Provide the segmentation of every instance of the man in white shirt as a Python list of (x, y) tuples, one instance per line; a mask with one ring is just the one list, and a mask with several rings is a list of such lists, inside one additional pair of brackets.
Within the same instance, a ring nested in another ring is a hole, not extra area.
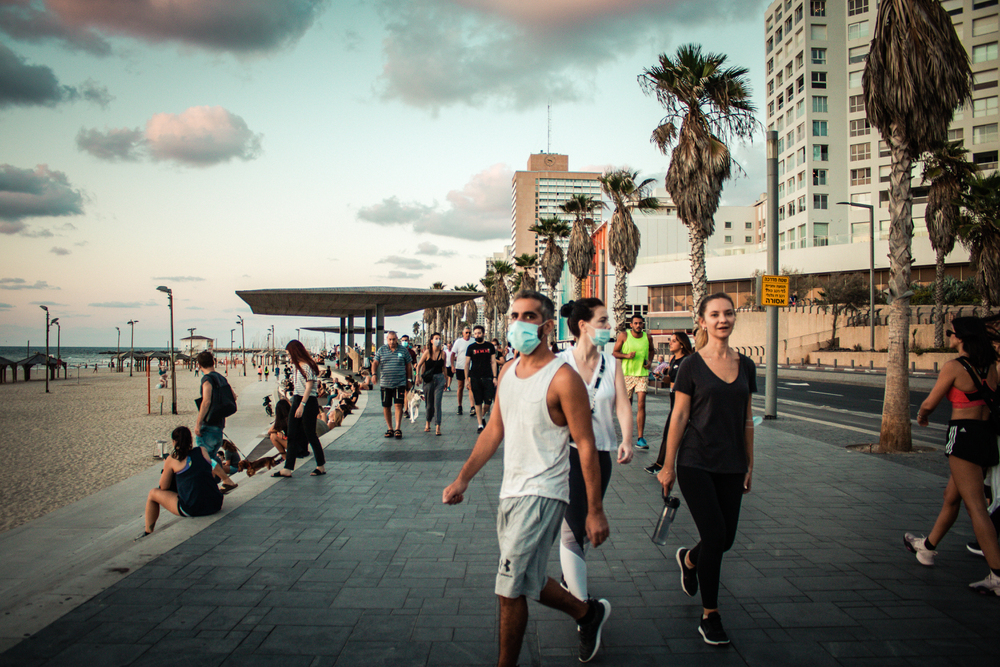
[(451, 364), (451, 350), (448, 344), (444, 342), (444, 348), (445, 370), (447, 381), (445, 391), (451, 391), (451, 384), (454, 373)]
[[(457, 393), (457, 402), (458, 400), (457, 415), (463, 414), (462, 405), (464, 390), (466, 385), (465, 378), (466, 349), (474, 342), (471, 337), (471, 329), (467, 326), (463, 331), (461, 337), (455, 340), (451, 347), (451, 365), (458, 382)], [(470, 397), (470, 406), (474, 404)]]

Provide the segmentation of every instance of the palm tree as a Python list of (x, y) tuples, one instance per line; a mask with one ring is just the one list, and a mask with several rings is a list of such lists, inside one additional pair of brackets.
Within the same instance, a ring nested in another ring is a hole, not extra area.
[(497, 334), (498, 337), (505, 337), (506, 333), (506, 329), (507, 313), (510, 306), (510, 293), (508, 283), (508, 279), (516, 273), (513, 265), (509, 262), (501, 260), (493, 261), (491, 268), (493, 273), (496, 277), (495, 292), (495, 307), (500, 325), (500, 330)]
[(609, 259), (615, 267), (615, 288), (613, 304), (613, 310), (618, 330), (624, 330), (625, 326), (628, 275), (634, 270), (641, 241), (640, 234), (632, 218), (632, 209), (645, 213), (657, 210), (660, 206), (658, 199), (649, 195), (654, 179), (638, 180), (638, 171), (623, 168), (606, 171), (599, 179), (603, 193), (611, 200), (614, 209), (608, 231), (608, 245)]
[(923, 183), (930, 183), (925, 216), (925, 222), (931, 244), (936, 254), (936, 270), (934, 290), (935, 309), (934, 314), (934, 346), (939, 349), (944, 347), (944, 328), (943, 315), (945, 258), (954, 248), (960, 217), (960, 199), (967, 187), (967, 182), (977, 167), (966, 160), (967, 150), (963, 148), (961, 141), (940, 143), (925, 155), (923, 177)]
[(575, 291), (575, 298), (582, 298), (583, 283), (589, 275), (592, 268), (595, 249), (591, 235), (591, 230), (593, 223), (592, 214), (594, 210), (605, 206), (604, 201), (582, 194), (575, 194), (559, 207), (563, 212), (574, 215), (575, 219), (569, 239), (568, 254), (568, 264), (569, 272), (576, 278)]
[(727, 58), (724, 54), (704, 53), (699, 45), (681, 45), (673, 57), (661, 54), (658, 66), (646, 69), (638, 81), (647, 94), (654, 94), (668, 113), (652, 133), (651, 142), (671, 158), (664, 184), (677, 208), (678, 217), (689, 229), (693, 304), (693, 312), (708, 291), (705, 257), (706, 240), (714, 233), (714, 220), (725, 181), (730, 179), (733, 162), (728, 142), (749, 139), (761, 125), (756, 119), (746, 67), (724, 67)]
[(488, 271), (480, 281), (485, 293), (484, 300), (484, 319), (488, 334), (492, 336), (494, 331), (493, 321), (496, 313), (494, 289), (496, 282), (496, 278), (492, 271)]
[(976, 174), (970, 178), (968, 191), (962, 199), (966, 214), (962, 219), (958, 234), (963, 244), (970, 253), (970, 262), (974, 271), (975, 283), (981, 297), (983, 316), (988, 316), (992, 308), (1000, 306), (1000, 171), (987, 176)]
[(537, 283), (536, 272), (538, 265), (538, 258), (536, 254), (532, 254), (524, 253), (514, 258), (515, 267), (522, 270), (518, 273), (519, 287), (515, 292), (522, 290), (533, 291), (537, 290)]
[[(442, 327), (444, 315), (444, 308), (437, 308), (435, 309), (427, 309), (435, 311), (434, 312), (435, 331), (442, 332), (443, 336), (444, 334)], [(429, 288), (433, 290), (445, 290), (445, 284), (441, 282), (436, 282)]]
[(556, 295), (556, 288), (562, 276), (564, 259), (562, 250), (556, 240), (568, 237), (570, 233), (570, 224), (553, 216), (540, 219), (528, 230), (546, 238), (546, 246), (541, 259), (541, 267), (542, 275), (550, 289), (550, 297), (558, 310), (559, 304)]
[(947, 12), (938, 0), (883, 0), (878, 7), (874, 33), (862, 81), (868, 119), (887, 143), (891, 154), (889, 255), (890, 259), (888, 355), (879, 448), (886, 452), (910, 451), (912, 447), (909, 401), (909, 289), (912, 258), (911, 245), (913, 232), (911, 183), (912, 161), (945, 137), (955, 110), (970, 98), (973, 80), (968, 56)]
[[(459, 304), (459, 322), (463, 322), (469, 326), (474, 326), (478, 319), (478, 308), (474, 298)], [(472, 292), (479, 292), (478, 287), (472, 283), (468, 283), (464, 285), (455, 287), (455, 291)]]

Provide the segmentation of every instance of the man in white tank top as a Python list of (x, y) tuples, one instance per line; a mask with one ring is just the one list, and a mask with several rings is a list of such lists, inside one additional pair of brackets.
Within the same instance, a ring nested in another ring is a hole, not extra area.
[(569, 436), (573, 438), (579, 453), (588, 496), (587, 536), (596, 548), (608, 537), (608, 525), (602, 507), (600, 470), (592, 427), (589, 398), (581, 376), (554, 355), (544, 342), (554, 328), (554, 307), (550, 299), (537, 292), (520, 292), (513, 300), (508, 341), (521, 353), (518, 359), (506, 364), (501, 371), (493, 418), (489, 421), (455, 481), (442, 492), (444, 504), (460, 504), (471, 481), (504, 441), (504, 472), (500, 495), (497, 530), (501, 553), (495, 590), (501, 605), (499, 667), (516, 666), (528, 616), (528, 596), (570, 615), (579, 626), (581, 662), (591, 661), (599, 648), (602, 628), (610, 613), (610, 604), (605, 600), (580, 601), (545, 574), (549, 552), (558, 536), (569, 499)]

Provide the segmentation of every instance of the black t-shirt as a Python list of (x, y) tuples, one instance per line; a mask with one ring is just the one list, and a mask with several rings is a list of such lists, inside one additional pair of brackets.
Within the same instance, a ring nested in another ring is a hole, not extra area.
[(675, 391), (674, 383), (676, 382), (678, 370), (681, 364), (688, 356), (684, 356), (679, 358), (671, 357), (668, 363), (667, 374), (668, 381), (670, 382), (670, 388), (671, 392)]
[(469, 376), (479, 378), (493, 378), (492, 363), (493, 358), (496, 354), (496, 347), (490, 342), (485, 341), (481, 343), (474, 342), (467, 347), (466, 355), (470, 362)]
[(673, 391), (691, 396), (689, 421), (683, 435), (676, 465), (696, 468), (716, 473), (746, 473), (747, 467), (745, 440), (746, 408), (750, 395), (757, 392), (755, 364), (747, 357), (740, 355), (739, 373), (735, 381), (728, 384), (718, 377), (707, 365), (700, 354), (696, 353), (686, 358), (679, 368)]

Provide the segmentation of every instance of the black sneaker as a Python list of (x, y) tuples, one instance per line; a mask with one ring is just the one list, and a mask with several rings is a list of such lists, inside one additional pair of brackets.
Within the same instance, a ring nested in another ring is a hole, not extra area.
[(601, 632), (610, 615), (611, 607), (610, 603), (604, 599), (589, 599), (588, 603), (594, 612), (593, 619), (588, 623), (579, 625), (580, 646), (579, 651), (579, 660), (585, 663), (593, 659), (600, 647)]
[(457, 412), (458, 415), (462, 415), (463, 414), (462, 407), (461, 405), (458, 405)]
[(478, 425), (477, 428), (477, 434), (483, 433), (484, 427), (483, 425)]
[(730, 641), (721, 623), (721, 617), (718, 612), (711, 612), (708, 617), (701, 620), (698, 630), (707, 644), (716, 646), (721, 645), (728, 645)]
[(470, 413), (470, 417), (475, 418), (476, 416), (476, 411), (475, 409), (471, 409), (469, 415)]
[(660, 470), (663, 467), (656, 463), (651, 464), (651, 465), (644, 468), (645, 472), (651, 475), (657, 475)]
[(982, 557), (983, 556), (983, 552), (977, 540), (967, 543), (966, 547), (969, 552), (975, 555)]
[(681, 572), (681, 586), (683, 591), (690, 597), (696, 596), (698, 588), (698, 582), (696, 570), (687, 566), (685, 562), (685, 559), (689, 550), (681, 546), (676, 553), (676, 559)]

